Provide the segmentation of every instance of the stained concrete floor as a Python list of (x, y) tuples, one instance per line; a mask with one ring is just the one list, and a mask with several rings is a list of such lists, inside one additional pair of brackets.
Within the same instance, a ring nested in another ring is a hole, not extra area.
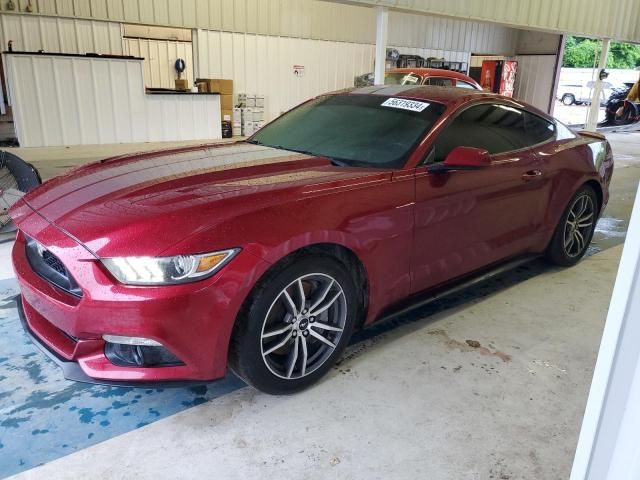
[[(634, 194), (640, 177), (639, 134), (611, 136), (617, 161), (610, 205), (598, 229), (590, 257), (572, 269), (558, 271), (538, 262), (502, 276), (453, 298), (358, 334), (340, 364), (316, 388), (292, 397), (271, 397), (255, 392), (231, 376), (222, 381), (187, 389), (120, 389), (72, 384), (61, 379), (58, 371), (21, 335), (12, 303), (0, 301), (0, 396), (0, 477), (46, 463), (15, 478), (76, 478), (89, 472), (96, 478), (197, 478), (201, 477), (236, 478), (279, 476), (298, 478), (562, 479), (568, 476), (594, 362)], [(59, 171), (77, 160), (63, 154), (49, 154), (49, 166)], [(6, 261), (0, 259), (0, 299), (13, 288), (11, 277), (3, 279)], [(478, 348), (467, 345), (467, 339), (479, 342)]]

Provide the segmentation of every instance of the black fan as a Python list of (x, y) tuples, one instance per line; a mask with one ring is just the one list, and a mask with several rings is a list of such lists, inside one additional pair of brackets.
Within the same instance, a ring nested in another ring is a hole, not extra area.
[(6, 234), (15, 231), (15, 227), (12, 223), (8, 213), (9, 208), (21, 198), (24, 194), (42, 183), (39, 173), (33, 166), (14, 155), (5, 151), (0, 151), (0, 235)]

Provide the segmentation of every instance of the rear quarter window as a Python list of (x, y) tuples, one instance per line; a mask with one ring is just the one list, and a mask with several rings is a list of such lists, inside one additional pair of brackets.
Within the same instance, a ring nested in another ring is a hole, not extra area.
[(545, 142), (555, 137), (556, 129), (555, 124), (534, 114), (528, 112), (524, 112), (525, 137), (524, 142), (527, 146), (531, 146)]

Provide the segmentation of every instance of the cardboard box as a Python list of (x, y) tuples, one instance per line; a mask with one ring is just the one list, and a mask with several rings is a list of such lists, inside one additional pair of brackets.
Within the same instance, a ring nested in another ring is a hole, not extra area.
[(232, 121), (233, 115), (233, 110), (231, 109), (227, 110), (223, 109), (221, 109), (221, 118), (224, 122), (224, 120), (228, 121)]
[(183, 90), (188, 90), (190, 89), (189, 84), (187, 79), (175, 79), (175, 89), (178, 90), (185, 91)]
[(196, 81), (196, 85), (199, 93), (204, 93), (208, 92), (208, 85), (206, 81)]
[(220, 97), (221, 106), (221, 110), (225, 111), (233, 110), (234, 105), (233, 104), (233, 95), (229, 94), (221, 94)]
[(219, 79), (207, 79), (209, 92), (216, 92), (225, 95), (233, 95), (233, 80)]

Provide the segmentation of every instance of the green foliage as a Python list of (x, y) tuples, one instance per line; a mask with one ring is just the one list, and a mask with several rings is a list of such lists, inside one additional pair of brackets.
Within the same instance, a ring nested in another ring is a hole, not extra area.
[(640, 66), (640, 45), (625, 43), (611, 42), (610, 51), (607, 63), (607, 67), (610, 68), (631, 69)]
[[(601, 41), (579, 37), (567, 36), (563, 60), (563, 66), (567, 67), (582, 68), (591, 68), (597, 65), (601, 49)], [(632, 69), (640, 66), (640, 45), (626, 43), (612, 42), (610, 46), (610, 50), (607, 63), (607, 68)]]

